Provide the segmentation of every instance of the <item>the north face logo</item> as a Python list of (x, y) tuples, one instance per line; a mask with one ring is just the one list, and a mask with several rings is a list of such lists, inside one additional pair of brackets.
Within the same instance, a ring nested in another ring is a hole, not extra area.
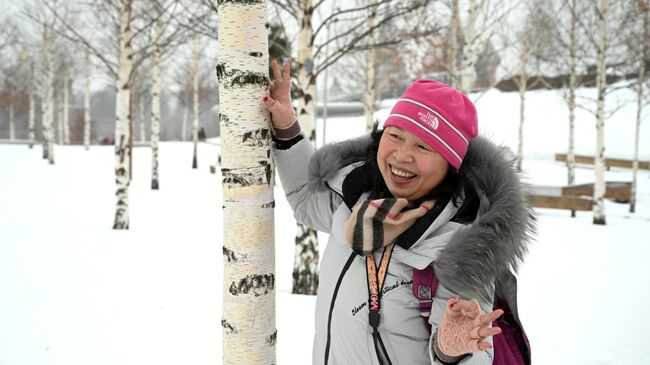
[(418, 112), (418, 116), (421, 122), (422, 122), (432, 128), (432, 129), (437, 130), (438, 126), (439, 126), (439, 122), (438, 118), (430, 113), (426, 112)]

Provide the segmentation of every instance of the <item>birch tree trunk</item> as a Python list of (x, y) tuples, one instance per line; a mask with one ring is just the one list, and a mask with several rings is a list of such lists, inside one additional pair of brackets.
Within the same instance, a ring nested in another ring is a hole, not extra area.
[(187, 105), (184, 109), (183, 119), (182, 124), (182, 129), (181, 134), (182, 132), (182, 136), (181, 140), (186, 142), (187, 138), (187, 127), (189, 116), (189, 105)]
[(521, 66), (519, 80), (520, 111), (520, 120), (518, 134), (518, 143), (517, 156), (516, 167), (517, 171), (522, 172), (523, 152), (524, 126), (525, 124), (525, 103), (527, 87), (527, 67), (526, 67), (528, 60), (527, 50), (525, 50), (522, 55), (521, 60), (520, 58)]
[(224, 297), (222, 322), (223, 330), (223, 364), (276, 364), (275, 349), (277, 333), (275, 325), (274, 223), (273, 168), (270, 146), (271, 138), (269, 113), (261, 105), (261, 98), (268, 93), (268, 36), (266, 32), (266, 0), (221, 0), (218, 9), (219, 16), (218, 29), (220, 48), (217, 75), (219, 81), (220, 119), (222, 144), (222, 160), (224, 235)]
[(461, 88), (458, 82), (457, 70), (458, 44), (458, 36), (460, 28), (460, 22), (458, 6), (458, 0), (452, 0), (452, 14), (450, 32), (450, 44), (448, 48), (448, 80), (449, 85), (457, 89)]
[[(35, 141), (35, 102), (33, 94), (34, 85), (33, 80), (29, 91), (29, 105), (28, 128), (29, 148), (32, 149)], [(33, 79), (33, 72), (32, 74), (32, 79)]]
[(63, 97), (60, 93), (57, 98), (57, 128), (58, 144), (63, 146), (64, 142), (64, 136), (63, 113), (64, 115), (63, 106)]
[(157, 20), (155, 26), (155, 40), (152, 77), (152, 88), (151, 92), (152, 96), (151, 107), (151, 142), (152, 160), (151, 189), (155, 190), (159, 190), (158, 155), (158, 145), (160, 133), (160, 81), (161, 77), (160, 62), (160, 39), (162, 31), (161, 18), (161, 11), (160, 4), (156, 4), (157, 16)]
[(67, 74), (64, 76), (63, 85), (63, 103), (62, 118), (64, 142), (66, 145), (70, 145), (70, 139), (69, 116), (69, 78)]
[(85, 76), (84, 99), (84, 145), (86, 150), (89, 150), (90, 142), (91, 125), (90, 114), (90, 52), (86, 47), (85, 56)]
[[(576, 165), (575, 160), (575, 118), (576, 100), (577, 78), (577, 53), (576, 26), (578, 21), (576, 11), (576, 0), (571, 0), (571, 13), (570, 36), (569, 42), (570, 62), (568, 99), (569, 117), (569, 138), (567, 156), (567, 161), (568, 185), (575, 185), (575, 169)], [(575, 217), (575, 210), (571, 210), (572, 217)]]
[(193, 127), (192, 131), (193, 145), (193, 155), (192, 168), (196, 169), (198, 165), (197, 160), (198, 135), (199, 129), (199, 80), (201, 48), (201, 42), (198, 37), (194, 39), (193, 56), (193, 107), (194, 111), (193, 116)]
[[(314, 73), (312, 16), (314, 9), (312, 0), (301, 0), (301, 26), (298, 38), (298, 49), (297, 53), (298, 71), (297, 103), (298, 117), (301, 128), (312, 143), (316, 144), (314, 102), (316, 77)], [(317, 232), (312, 229), (301, 224), (297, 224), (297, 232), (295, 240), (295, 256), (293, 272), (293, 293), (315, 295), (317, 291), (319, 279), (318, 272), (318, 265), (319, 257)]]
[(466, 26), (464, 28), (464, 34), (465, 44), (463, 48), (463, 57), (461, 75), (460, 89), (463, 93), (468, 94), (472, 91), (476, 77), (475, 66), (478, 56), (480, 46), (475, 38), (475, 28), (477, 19), (477, 15), (480, 5), (474, 0), (469, 0), (469, 6)]
[(44, 32), (44, 39), (45, 49), (44, 53), (45, 59), (43, 64), (44, 68), (44, 77), (43, 94), (41, 106), (42, 112), (42, 119), (44, 139), (43, 152), (43, 158), (48, 160), (50, 164), (54, 164), (54, 151), (53, 147), (54, 143), (54, 99), (53, 95), (54, 77), (54, 41), (52, 31), (47, 28)]
[(120, 16), (118, 70), (116, 103), (115, 146), (115, 158), (116, 194), (117, 200), (115, 217), (113, 229), (129, 229), (129, 210), (128, 191), (131, 178), (131, 170), (130, 101), (130, 76), (132, 69), (131, 22), (132, 0), (120, 0)]
[(631, 188), (631, 195), (629, 212), (635, 213), (637, 186), (637, 180), (639, 161), (639, 149), (640, 127), (642, 116), (644, 96), (645, 66), (646, 60), (648, 56), (648, 37), (650, 37), (649, 24), (649, 16), (650, 10), (644, 1), (639, 1), (640, 10), (643, 14), (643, 38), (639, 56), (640, 60), (637, 97), (637, 107), (635, 133), (634, 155), (633, 166), (633, 176)]
[(15, 115), (14, 111), (13, 92), (13, 86), (9, 86), (9, 121), (10, 137), (9, 135), (10, 140), (15, 140)]
[(606, 28), (607, 0), (599, 0), (598, 9), (599, 38), (598, 43), (597, 80), (597, 102), (596, 127), (597, 137), (596, 142), (595, 165), (594, 204), (594, 209), (593, 224), (606, 225), (605, 208), (604, 202), (605, 184), (604, 176), (605, 168), (605, 159), (604, 152), (605, 148), (604, 139), (604, 120), (606, 88), (606, 72), (605, 63), (606, 41)]
[(145, 108), (145, 101), (144, 96), (140, 95), (137, 100), (139, 116), (138, 115), (139, 127), (139, 139), (142, 143), (146, 141)]
[(377, 4), (377, 0), (371, 0), (370, 15), (369, 14), (368, 24), (370, 31), (368, 38), (368, 48), (366, 52), (366, 79), (364, 105), (364, 110), (366, 118), (366, 131), (371, 132), (374, 124), (375, 100), (375, 73), (376, 67), (375, 32), (372, 30), (375, 26), (376, 22)]

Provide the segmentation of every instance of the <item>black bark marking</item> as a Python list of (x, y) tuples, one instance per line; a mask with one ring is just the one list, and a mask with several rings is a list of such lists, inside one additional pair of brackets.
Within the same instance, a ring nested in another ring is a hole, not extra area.
[[(239, 69), (233, 69), (227, 70), (225, 64), (226, 63), (221, 63), (216, 66), (217, 79), (224, 87), (231, 87), (237, 85), (241, 87), (248, 85), (257, 85), (266, 88), (270, 85), (269, 77), (264, 73), (247, 72)], [(224, 82), (226, 78), (233, 79), (229, 84)]]
[(252, 294), (256, 297), (267, 294), (274, 289), (274, 274), (269, 274), (259, 275), (248, 275), (241, 279), (237, 282), (233, 281), (228, 291), (233, 295)]
[(225, 63), (219, 63), (216, 67), (216, 73), (218, 81), (221, 82), (222, 80), (222, 78), (225, 74)]
[(233, 251), (224, 246), (222, 249), (223, 254), (228, 261), (229, 262), (238, 262), (238, 261), (246, 259), (247, 255), (239, 255), (237, 254)]
[(229, 127), (230, 125), (230, 121), (228, 116), (222, 113), (219, 113), (219, 121), (220, 125), (225, 125), (223, 126)]
[(271, 209), (275, 208), (275, 201), (271, 201), (271, 202), (263, 204), (262, 204), (261, 208), (265, 209), (266, 208), (271, 208)]
[(263, 1), (260, 0), (218, 0), (218, 5), (229, 3), (236, 4), (242, 4), (246, 5), (259, 4)]
[(265, 340), (271, 346), (275, 346), (277, 339), (277, 330)]
[(222, 183), (228, 185), (237, 185), (241, 187), (245, 187), (255, 185), (270, 184), (268, 172), (268, 167), (269, 163), (266, 161), (260, 161), (259, 164), (261, 165), (260, 169), (249, 168), (241, 169), (235, 169), (221, 168), (222, 176)]
[(262, 57), (263, 55), (263, 53), (261, 52), (250, 52), (249, 55), (255, 57)]
[(221, 323), (223, 328), (225, 329), (225, 334), (229, 335), (232, 334), (237, 334), (238, 332), (231, 323), (229, 323), (226, 319), (222, 319)]
[(262, 147), (270, 143), (270, 134), (268, 128), (262, 128), (247, 132), (243, 135), (242, 143), (245, 143), (250, 140), (250, 142), (246, 144), (250, 146), (255, 146)]

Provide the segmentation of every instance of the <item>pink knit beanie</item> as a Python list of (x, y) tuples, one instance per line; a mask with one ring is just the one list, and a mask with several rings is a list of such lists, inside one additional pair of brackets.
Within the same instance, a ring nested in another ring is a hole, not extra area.
[(433, 80), (417, 80), (409, 86), (392, 109), (383, 127), (394, 126), (402, 128), (414, 134), (438, 152), (456, 169), (460, 167), (467, 151), (469, 141), (478, 134), (477, 113), (473, 103), (461, 92), (443, 83)]

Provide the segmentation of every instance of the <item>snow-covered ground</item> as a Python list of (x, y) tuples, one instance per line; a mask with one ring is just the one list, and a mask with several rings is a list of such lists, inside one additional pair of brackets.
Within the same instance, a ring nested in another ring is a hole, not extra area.
[[(47, 364), (83, 365), (92, 364), (221, 364), (222, 242), (221, 182), (219, 174), (209, 174), (209, 166), (217, 160), (218, 145), (200, 144), (198, 170), (191, 170), (192, 148), (190, 143), (161, 143), (160, 160), (161, 191), (150, 191), (150, 149), (135, 147), (130, 198), (131, 230), (112, 231), (114, 203), (113, 147), (97, 146), (87, 152), (79, 146), (55, 147), (56, 165), (51, 166), (41, 159), (41, 147), (0, 144), (0, 365)], [(580, 212), (572, 219), (566, 211), (538, 209), (538, 234), (519, 275), (520, 314), (532, 342), (534, 364), (650, 364), (650, 320), (644, 311), (650, 306), (650, 240), (642, 238), (650, 228), (650, 175), (640, 172), (637, 213), (628, 213), (628, 206), (607, 201), (607, 226), (593, 226), (591, 212)], [(279, 364), (310, 364), (315, 297), (290, 295), (295, 224), (280, 188), (276, 187), (277, 360)], [(525, 171), (529, 183), (560, 186), (567, 180), (564, 166), (551, 160), (554, 153), (566, 151), (567, 130), (565, 109), (555, 92), (530, 92), (527, 107)], [(515, 150), (517, 133), (518, 95), (490, 91), (477, 103), (482, 132)], [(607, 121), (607, 151), (610, 156), (632, 157), (634, 105), (628, 105)], [(326, 137), (329, 142), (363, 134), (364, 118), (329, 118)], [(577, 146), (579, 153), (594, 154), (593, 116), (579, 112)], [(631, 180), (631, 172), (621, 169), (607, 171), (607, 180)], [(593, 182), (593, 170), (588, 165), (578, 168), (578, 182)], [(650, 140), (647, 123), (642, 128), (642, 141)], [(642, 147), (642, 159), (650, 157), (650, 144)], [(377, 112), (382, 121), (388, 110)], [(321, 250), (327, 240), (321, 235)]]

